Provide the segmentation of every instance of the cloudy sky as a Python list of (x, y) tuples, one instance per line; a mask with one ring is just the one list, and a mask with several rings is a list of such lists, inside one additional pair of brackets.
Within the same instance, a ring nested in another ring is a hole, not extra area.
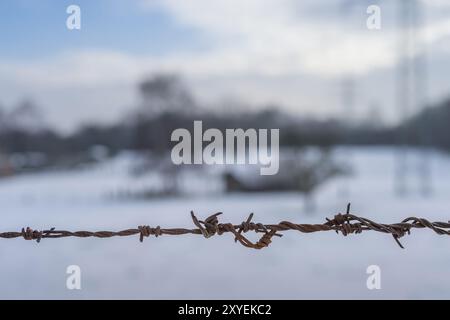
[[(319, 116), (344, 116), (345, 109), (339, 101), (342, 80), (351, 77), (355, 80), (355, 109), (352, 115), (363, 116), (378, 109), (388, 121), (395, 120), (399, 112), (394, 106), (395, 73), (400, 45), (397, 22), (400, 15), (396, 1), (370, 0), (228, 0), (81, 0), (75, 1), (39, 0), (1, 0), (0, 5), (0, 106), (11, 108), (25, 98), (34, 100), (44, 112), (49, 122), (60, 130), (69, 131), (86, 122), (114, 122), (139, 102), (136, 84), (145, 77), (155, 72), (179, 72), (191, 87), (199, 101), (212, 107), (234, 100), (244, 100), (250, 107), (267, 104), (276, 103), (297, 114), (313, 114)], [(448, 76), (450, 72), (450, 0), (421, 0), (428, 22), (417, 32), (427, 44), (429, 67), (429, 94), (431, 102), (443, 99), (450, 91)], [(81, 30), (67, 30), (66, 25), (66, 9), (71, 3), (81, 7)], [(381, 30), (370, 30), (366, 27), (367, 7), (373, 3), (381, 7)]]

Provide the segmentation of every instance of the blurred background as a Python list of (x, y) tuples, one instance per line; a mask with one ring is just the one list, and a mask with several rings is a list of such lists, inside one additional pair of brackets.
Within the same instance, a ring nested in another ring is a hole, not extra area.
[[(224, 212), (221, 222), (241, 223), (253, 211), (257, 222), (274, 223), (284, 220), (300, 223), (321, 223), (341, 211), (351, 201), (354, 213), (380, 222), (393, 223), (413, 215), (436, 221), (450, 220), (450, 85), (447, 77), (450, 72), (450, 2), (443, 0), (303, 0), (189, 0), (134, 0), (60, 1), (2, 0), (0, 4), (0, 231), (14, 231), (29, 226), (35, 229), (118, 230), (144, 224), (178, 227), (191, 227), (190, 209), (203, 218), (218, 211)], [(40, 244), (19, 239), (0, 241), (0, 298), (261, 298), (284, 299), (313, 298), (450, 298), (448, 239), (422, 229), (401, 240), (407, 249), (401, 250), (389, 236), (372, 233), (344, 237), (331, 233), (298, 234), (293, 231), (274, 241), (268, 249), (254, 252), (235, 243), (229, 234), (205, 240), (195, 236), (150, 238), (140, 244), (137, 238), (43, 240)], [(259, 165), (211, 165), (174, 166), (170, 157), (172, 131), (179, 128), (193, 129), (193, 120), (203, 120), (203, 128), (280, 129), (280, 172), (274, 176), (259, 176)], [(82, 268), (82, 290), (66, 290), (66, 267), (75, 264)], [(372, 264), (382, 267), (382, 290), (368, 290), (366, 268)], [(69, 30), (66, 26), (67, 6), (74, 4), (81, 8), (81, 30)], [(370, 29), (367, 25), (371, 4), (380, 7), (381, 29)]]

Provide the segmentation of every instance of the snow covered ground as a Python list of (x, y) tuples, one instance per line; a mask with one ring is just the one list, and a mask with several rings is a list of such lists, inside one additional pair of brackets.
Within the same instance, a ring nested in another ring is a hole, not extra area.
[[(137, 237), (103, 239), (45, 239), (39, 244), (21, 239), (0, 240), (0, 298), (178, 298), (183, 299), (208, 298), (261, 298), (288, 299), (311, 298), (373, 299), (386, 298), (450, 298), (450, 238), (424, 230), (414, 230), (413, 234), (400, 239), (407, 249), (401, 250), (390, 236), (371, 232), (346, 237), (330, 232), (307, 234), (291, 232), (273, 240), (271, 247), (259, 251), (247, 249), (234, 242), (231, 234), (206, 240), (198, 236), (148, 238), (140, 244)], [(345, 208), (347, 202), (352, 201), (353, 213), (391, 224), (414, 214), (435, 221), (448, 221), (450, 217), (450, 156), (435, 152), (431, 157), (434, 193), (429, 197), (421, 197), (415, 175), (410, 175), (412, 193), (398, 198), (394, 193), (395, 153), (391, 148), (342, 148), (336, 151), (341, 158), (349, 155), (354, 165), (354, 175), (350, 178), (335, 179), (322, 187), (316, 196), (317, 212), (305, 213), (301, 195), (293, 193), (265, 194), (205, 195), (197, 197), (169, 198), (144, 201), (120, 201), (108, 199), (105, 194), (127, 184), (148, 183), (131, 180), (122, 170), (126, 158), (118, 158), (100, 167), (69, 172), (42, 173), (0, 180), (0, 231), (18, 230), (26, 226), (41, 229), (52, 227), (71, 230), (117, 230), (144, 224), (174, 227), (193, 226), (188, 213), (193, 209), (200, 218), (219, 211), (225, 212), (221, 221), (241, 222), (251, 212), (255, 212), (255, 221), (269, 223), (285, 220), (308, 223), (320, 223)], [(82, 290), (66, 290), (66, 268), (70, 265), (80, 265), (82, 272)], [(375, 264), (381, 267), (381, 290), (368, 290), (366, 268)]]

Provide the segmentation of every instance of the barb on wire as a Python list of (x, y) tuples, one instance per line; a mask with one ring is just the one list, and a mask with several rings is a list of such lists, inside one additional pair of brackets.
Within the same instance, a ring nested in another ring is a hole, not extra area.
[[(235, 241), (248, 248), (261, 249), (269, 246), (274, 236), (281, 237), (283, 232), (291, 230), (303, 233), (308, 233), (324, 231), (334, 231), (343, 235), (358, 234), (364, 231), (373, 231), (390, 234), (401, 248), (404, 248), (398, 239), (409, 233), (415, 228), (428, 228), (440, 235), (450, 235), (450, 222), (431, 222), (423, 218), (411, 217), (405, 219), (399, 223), (391, 224), (378, 223), (365, 218), (350, 214), (350, 205), (349, 203), (345, 214), (338, 213), (331, 219), (327, 218), (324, 224), (297, 224), (283, 220), (277, 224), (264, 224), (252, 222), (253, 213), (243, 222), (239, 224), (225, 223), (220, 223), (218, 218), (222, 213), (216, 213), (203, 220), (198, 220), (193, 211), (191, 211), (191, 217), (195, 228), (191, 229), (181, 228), (172, 228), (166, 229), (159, 226), (154, 228), (147, 225), (139, 226), (135, 229), (128, 229), (120, 231), (77, 231), (73, 232), (53, 229), (39, 231), (29, 228), (22, 228), (21, 232), (0, 232), (0, 238), (22, 238), (26, 240), (35, 240), (39, 243), (43, 239), (74, 237), (86, 238), (91, 237), (101, 238), (122, 237), (138, 235), (141, 243), (146, 238), (152, 236), (158, 237), (164, 235), (176, 236), (190, 234), (201, 235), (207, 238), (226, 233), (233, 233)], [(258, 241), (253, 242), (243, 235), (250, 232), (263, 233)]]

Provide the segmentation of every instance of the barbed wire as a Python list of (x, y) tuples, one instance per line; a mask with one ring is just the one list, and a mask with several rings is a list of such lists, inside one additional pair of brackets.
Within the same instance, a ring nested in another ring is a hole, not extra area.
[[(250, 214), (246, 221), (239, 224), (225, 223), (219, 223), (218, 216), (222, 214), (221, 212), (213, 214), (204, 220), (199, 220), (191, 210), (191, 218), (196, 228), (191, 229), (181, 228), (170, 228), (166, 229), (159, 226), (153, 228), (147, 225), (138, 226), (137, 228), (118, 231), (75, 231), (55, 230), (55, 228), (40, 231), (29, 228), (22, 228), (21, 232), (0, 232), (0, 238), (12, 239), (21, 237), (26, 240), (35, 240), (39, 243), (43, 239), (50, 239), (70, 237), (85, 238), (89, 237), (102, 238), (121, 237), (138, 235), (141, 243), (146, 237), (153, 236), (158, 237), (164, 235), (176, 236), (189, 234), (202, 235), (206, 238), (227, 233), (233, 233), (235, 241), (248, 248), (261, 249), (269, 246), (274, 236), (281, 237), (281, 232), (292, 230), (304, 233), (309, 233), (323, 231), (334, 231), (345, 236), (353, 233), (358, 234), (364, 231), (373, 231), (390, 234), (401, 248), (404, 248), (398, 239), (409, 233), (415, 228), (428, 228), (440, 235), (450, 235), (450, 222), (431, 222), (423, 218), (409, 217), (399, 223), (389, 224), (378, 223), (365, 218), (350, 214), (350, 205), (349, 203), (345, 214), (339, 213), (322, 224), (297, 224), (283, 220), (277, 224), (264, 224), (252, 222), (253, 213)], [(248, 232), (263, 233), (258, 242), (253, 242), (243, 235)]]

